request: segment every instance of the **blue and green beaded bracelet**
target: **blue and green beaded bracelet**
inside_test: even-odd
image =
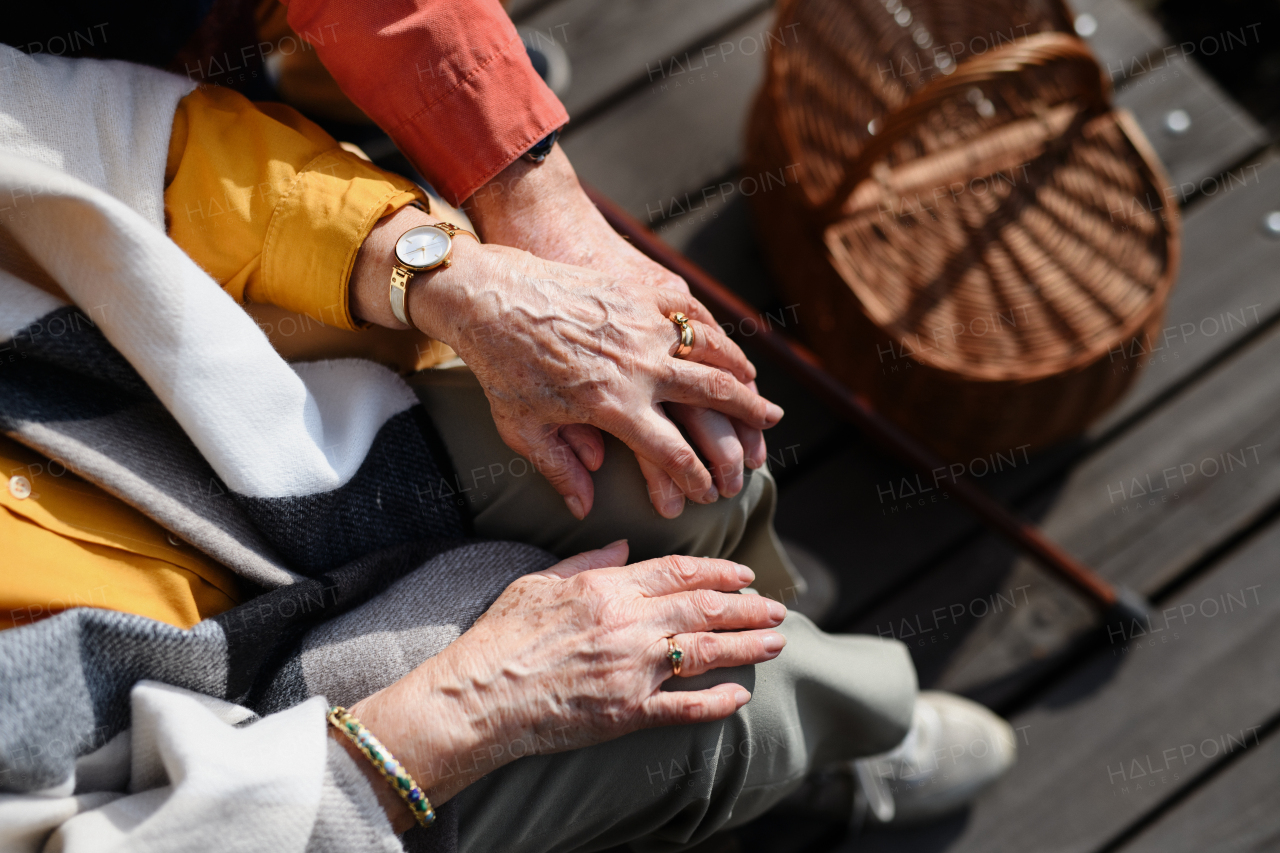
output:
[[[430,826],[435,820],[434,809],[425,794],[403,767],[370,731],[343,707],[331,706],[327,716],[328,722],[350,739],[409,806],[419,824],[423,826]]]

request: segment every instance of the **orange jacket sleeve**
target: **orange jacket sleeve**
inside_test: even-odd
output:
[[[391,137],[401,150],[450,204],[458,205],[542,138],[569,120],[563,106],[533,69],[514,25],[496,0],[311,0],[287,0],[289,25],[313,46],[343,92]]]

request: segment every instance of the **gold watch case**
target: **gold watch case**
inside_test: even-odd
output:
[[[439,222],[410,228],[397,239],[394,252],[395,259],[390,282],[390,304],[395,318],[407,326],[413,326],[407,315],[407,286],[414,274],[439,268],[448,268],[452,262],[453,239],[459,232],[477,239],[471,232],[446,222]]]

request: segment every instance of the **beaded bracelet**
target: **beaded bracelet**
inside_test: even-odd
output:
[[[430,826],[435,821],[435,812],[424,792],[378,739],[355,717],[341,706],[331,706],[327,716],[328,722],[350,739],[409,806],[418,823],[423,826]]]

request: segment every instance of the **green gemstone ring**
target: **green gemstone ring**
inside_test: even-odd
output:
[[[681,673],[684,656],[684,652],[675,641],[673,637],[668,637],[667,642],[668,646],[667,657],[671,663],[674,675],[679,676]]]

